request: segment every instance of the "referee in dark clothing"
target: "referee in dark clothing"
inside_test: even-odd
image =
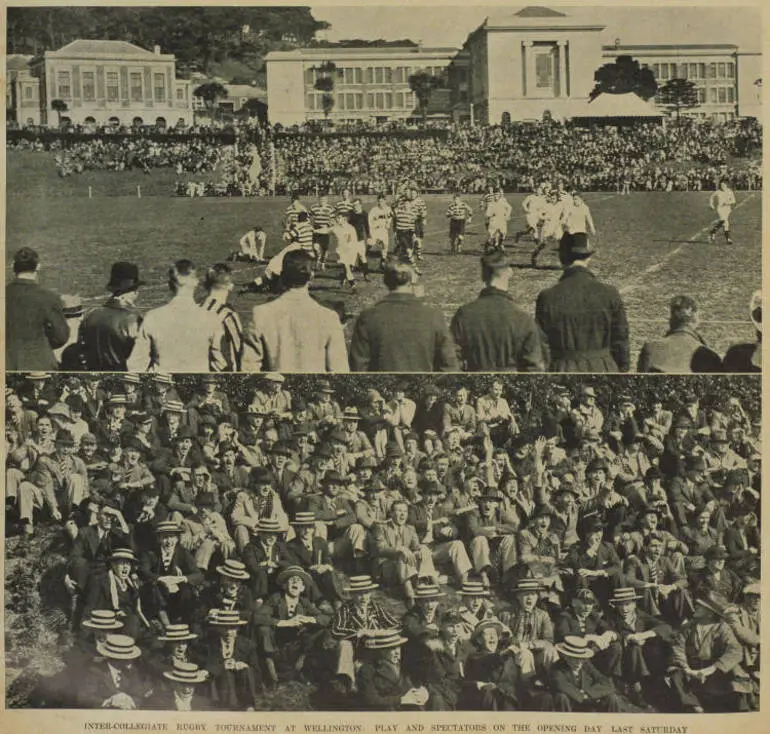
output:
[[[587,266],[593,253],[585,233],[565,234],[560,241],[559,256],[564,270],[559,283],[539,293],[536,304],[536,321],[546,336],[550,355],[549,372],[628,372],[630,367],[629,332],[625,307],[618,290],[614,287],[600,282]]]
[[[455,314],[451,324],[451,333],[457,345],[461,364],[466,371],[542,372],[545,367],[542,336],[533,318],[516,305],[508,292],[512,271],[510,262],[502,251],[496,251],[481,257],[481,273],[485,288],[481,291],[477,300],[461,307]]]

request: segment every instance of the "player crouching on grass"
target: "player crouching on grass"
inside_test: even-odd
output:
[[[719,183],[719,189],[710,195],[709,205],[712,210],[716,211],[718,218],[716,222],[711,226],[709,233],[709,242],[714,243],[716,232],[722,227],[726,243],[730,245],[735,244],[730,236],[730,227],[729,218],[736,201],[734,193],[730,188],[726,180],[722,179]]]
[[[231,253],[228,260],[233,261],[241,261],[261,263],[265,262],[264,254],[266,243],[266,234],[261,226],[256,225],[244,234],[239,241],[240,250]]]

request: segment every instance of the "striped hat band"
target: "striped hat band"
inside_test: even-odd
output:
[[[407,642],[407,638],[403,637],[398,630],[388,630],[381,633],[367,637],[365,641],[365,647],[372,650],[381,649],[386,649],[400,646]]]
[[[178,623],[180,624],[170,624],[166,627],[163,635],[159,635],[158,639],[162,641],[167,641],[171,642],[176,641],[182,641],[195,639],[199,636],[191,631],[188,624]]]
[[[522,593],[539,591],[543,588],[539,579],[522,579],[517,582],[513,592]]]
[[[174,400],[169,400],[164,403],[163,408],[164,411],[169,412],[181,413],[185,412],[185,408],[184,404],[180,401]]]
[[[156,529],[156,534],[165,534],[174,533],[172,534],[182,533],[182,529],[179,523],[169,520],[158,522]]]
[[[587,642],[584,638],[576,636],[565,636],[563,642],[557,644],[556,648],[561,655],[576,658],[589,658],[593,657],[594,653],[589,647]]]
[[[473,596],[487,596],[490,594],[481,582],[476,582],[466,581],[459,592],[460,595]]]
[[[635,588],[631,587],[623,587],[614,589],[611,597],[609,600],[610,603],[620,603],[628,601],[634,601],[640,598]]]
[[[238,580],[248,580],[250,576],[244,563],[233,559],[227,559],[223,564],[216,567],[216,571],[221,575],[230,578]]]
[[[214,609],[209,612],[209,620],[210,624],[218,626],[228,626],[230,627],[239,626],[246,624],[246,620],[242,620],[238,611],[217,609]]]
[[[174,661],[173,668],[163,673],[164,677],[173,681],[184,684],[195,684],[204,682],[207,678],[208,674],[206,670],[202,670],[194,663],[179,661]]]
[[[116,549],[109,557],[109,561],[126,560],[136,562],[137,559],[135,553],[130,549]]]
[[[108,635],[104,641],[97,644],[97,652],[104,657],[115,659],[132,660],[140,657],[141,652],[135,643],[134,638],[126,635]]]
[[[373,581],[370,575],[361,575],[357,576],[351,576],[349,579],[349,583],[346,589],[349,592],[361,592],[373,590],[379,588],[379,585]]]
[[[444,596],[444,594],[436,584],[430,583],[426,584],[421,584],[416,586],[414,590],[414,595],[416,599],[434,598]]]
[[[256,532],[269,532],[278,533],[282,532],[281,526],[278,520],[272,519],[264,518],[260,519],[256,527]]]
[[[315,513],[311,512],[297,512],[294,520],[290,523],[293,525],[314,525],[316,521]]]
[[[117,619],[116,613],[112,610],[95,609],[91,611],[89,617],[82,622],[82,626],[92,629],[99,630],[114,630],[123,628],[123,623]]]

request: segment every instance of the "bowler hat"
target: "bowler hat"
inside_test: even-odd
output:
[[[112,264],[110,279],[106,289],[116,296],[135,290],[145,283],[139,279],[139,271],[138,266],[133,263],[124,261],[120,261]]]
[[[560,250],[566,254],[577,255],[583,257],[589,257],[594,254],[594,250],[589,245],[587,233],[569,233],[565,232],[560,241]]]
[[[66,446],[70,446],[70,447],[75,445],[75,440],[72,433],[68,430],[62,429],[57,432],[55,442],[58,445]]]

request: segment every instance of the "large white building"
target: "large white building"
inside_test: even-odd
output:
[[[320,105],[321,93],[314,89],[317,67],[330,60],[337,68],[334,92],[335,105],[328,118],[333,121],[366,120],[391,121],[415,116],[415,102],[407,81],[409,73],[422,68],[446,77],[451,94],[444,97],[447,114],[458,120],[466,119],[493,124],[500,123],[504,116],[514,120],[539,120],[547,110],[557,120],[590,114],[589,95],[594,86],[594,72],[620,55],[630,55],[651,69],[661,85],[674,76],[694,80],[699,94],[699,107],[681,114],[720,119],[760,115],[761,55],[746,53],[733,44],[637,45],[605,44],[607,28],[599,15],[587,16],[584,11],[569,13],[542,7],[527,7],[517,12],[489,17],[471,33],[460,50],[411,47],[361,48],[340,47],[305,49],[267,55],[268,116],[272,123],[295,124],[325,117]]]

